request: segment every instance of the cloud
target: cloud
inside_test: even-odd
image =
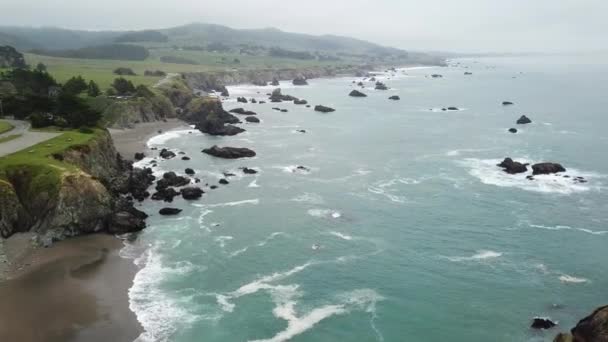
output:
[[[55,0],[3,0],[0,22],[6,25],[35,26],[53,26],[84,29],[133,29],[169,27],[194,22],[216,23],[238,28],[276,27],[288,31],[318,34],[336,34],[356,37],[402,48],[465,51],[545,51],[589,49],[606,46],[608,26],[604,16],[608,9],[608,0],[512,0],[508,1],[488,0],[330,0],[225,0],[221,1],[195,0],[107,0],[101,1]]]

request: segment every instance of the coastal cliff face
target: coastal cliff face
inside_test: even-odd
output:
[[[230,85],[250,83],[250,84],[263,85],[271,83],[274,80],[292,80],[301,77],[307,79],[311,79],[325,77],[334,77],[340,75],[363,75],[372,70],[373,66],[360,66],[344,65],[346,66],[318,67],[290,69],[275,69],[261,70],[210,72],[190,73],[184,73],[183,77],[185,81],[191,88],[198,89],[205,91],[221,91],[223,87]]]
[[[126,199],[124,194],[129,193],[128,182],[133,171],[129,164],[123,161],[116,152],[108,131],[99,131],[86,144],[72,146],[61,152],[49,156],[67,167],[62,167],[51,163],[47,166],[30,164],[14,165],[4,171],[3,178],[0,182],[0,233],[5,239],[18,232],[33,232],[37,234],[40,243],[44,245],[73,236],[101,232],[124,233],[141,230],[145,227],[145,214],[134,208],[132,202]]]
[[[168,118],[176,118],[176,113],[172,101],[160,92],[151,97],[137,97],[125,99],[113,99],[101,96],[97,98],[91,99],[89,104],[95,109],[101,112],[105,122],[106,126],[114,128],[128,128],[138,123],[159,121]]]
[[[569,334],[565,333],[559,334],[554,340],[554,342],[608,342],[608,305],[597,309],[590,315],[583,319],[573,328]]]

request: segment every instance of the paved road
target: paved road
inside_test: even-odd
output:
[[[39,143],[54,138],[62,133],[33,132],[29,130],[30,126],[29,122],[24,121],[3,119],[15,127],[13,130],[0,135],[0,139],[7,136],[22,134],[20,137],[0,144],[0,157],[22,150]]]

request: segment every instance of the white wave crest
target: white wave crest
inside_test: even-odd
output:
[[[588,283],[589,281],[588,279],[576,277],[564,274],[559,277],[559,280],[563,283],[571,283],[575,284]]]
[[[315,204],[319,205],[324,203],[324,200],[321,195],[314,193],[305,193],[292,199],[290,200],[296,202],[301,202]]]
[[[337,211],[329,209],[311,209],[307,211],[310,216],[321,218],[331,218],[336,219],[341,217],[343,215],[338,211]]]
[[[151,138],[147,141],[147,146],[150,147],[160,146],[165,144],[169,141],[187,135],[194,130],[190,129],[187,130],[179,130],[169,131],[155,136]]]
[[[448,260],[456,262],[469,261],[481,261],[490,259],[494,259],[498,258],[502,256],[502,253],[489,250],[480,250],[475,254],[471,256],[461,257],[447,257]]]
[[[349,235],[344,234],[339,232],[333,231],[332,231],[328,233],[330,234],[344,240],[351,241],[349,240],[353,240],[353,237]]]
[[[499,159],[487,159],[485,160],[470,158],[460,162],[460,164],[470,169],[469,174],[479,179],[482,183],[502,187],[514,187],[529,191],[546,193],[569,194],[588,191],[593,189],[597,190],[602,187],[591,185],[594,178],[604,177],[603,176],[591,173],[583,172],[573,169],[568,169],[567,174],[584,177],[591,182],[585,184],[577,183],[571,178],[565,178],[561,175],[542,175],[534,176],[534,180],[530,180],[525,177],[532,175],[532,171],[514,175],[508,174],[496,165],[503,161]],[[516,158],[515,160],[524,163],[530,162],[524,158]]]
[[[608,231],[595,231],[590,229],[584,228],[579,228],[567,226],[563,225],[549,226],[530,224],[529,226],[533,228],[548,230],[555,231],[565,230],[569,230],[578,231],[593,235],[603,235],[608,234]]]

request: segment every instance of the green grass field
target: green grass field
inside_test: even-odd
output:
[[[63,173],[67,171],[73,171],[78,170],[76,166],[63,162],[51,157],[53,154],[62,152],[73,146],[85,145],[101,131],[97,130],[90,134],[82,133],[75,131],[66,132],[61,135],[18,152],[0,158],[0,180],[8,180],[11,173],[23,171],[33,180],[29,183],[29,193],[32,195],[45,192],[51,194],[56,190],[59,185]]]
[[[131,68],[138,76],[123,76],[137,85],[141,84],[152,86],[162,78],[160,77],[149,77],[143,76],[146,70],[161,70],[167,73],[196,72],[202,72],[232,70],[252,70],[257,69],[306,67],[338,65],[345,62],[321,62],[313,60],[300,60],[262,56],[246,56],[228,53],[215,53],[196,51],[182,51],[164,48],[150,50],[151,55],[146,61],[139,61],[99,60],[93,59],[78,59],[44,56],[32,54],[25,54],[26,62],[32,66],[42,63],[46,65],[48,71],[58,82],[63,83],[73,76],[81,75],[87,80],[94,80],[102,90],[109,88],[114,79],[120,77],[112,73],[117,67],[124,67]],[[173,56],[186,58],[197,63],[197,65],[164,63],[159,60],[163,56]],[[241,60],[238,64],[233,62],[235,58]]]
[[[0,120],[0,134],[5,133],[11,131],[14,127],[14,126],[7,122],[2,120]]]

